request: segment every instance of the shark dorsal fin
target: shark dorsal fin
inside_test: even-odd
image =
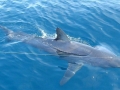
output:
[[[58,40],[69,41],[69,39],[65,33],[65,32],[60,29],[61,28],[56,28],[56,32],[57,36],[55,40]]]

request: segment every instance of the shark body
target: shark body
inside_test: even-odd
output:
[[[60,82],[61,85],[65,84],[71,78],[84,64],[88,64],[93,66],[102,67],[120,67],[120,58],[114,54],[108,51],[104,51],[100,49],[93,47],[92,47],[88,45],[73,41],[70,41],[70,40],[67,36],[64,31],[63,31],[59,28],[56,29],[56,31],[57,37],[54,39],[49,39],[45,38],[37,37],[34,35],[32,35],[24,33],[13,32],[13,31],[6,28],[2,26],[0,26],[1,29],[7,34],[7,38],[10,40],[15,40],[19,41],[24,42],[31,45],[35,47],[43,50],[52,54],[56,55],[60,57],[68,62],[68,67],[61,81]]]

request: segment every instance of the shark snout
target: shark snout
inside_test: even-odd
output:
[[[112,61],[111,59],[110,66],[115,68],[120,67],[120,58],[116,58],[118,57],[114,58]]]

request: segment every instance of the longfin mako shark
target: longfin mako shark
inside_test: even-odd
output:
[[[114,54],[110,52],[105,50],[105,51],[85,44],[73,41],[70,41],[70,40],[63,30],[62,30],[59,28],[56,29],[56,31],[57,37],[55,39],[51,39],[39,37],[37,37],[34,35],[28,34],[21,32],[22,33],[17,32],[13,32],[13,31],[6,28],[7,27],[0,26],[0,27],[6,34],[8,39],[13,40],[17,40],[23,42],[24,42],[33,46],[41,49],[42,50],[46,51],[52,54],[56,55],[60,57],[68,62],[68,67],[61,81],[60,80],[60,85],[62,85],[69,81],[72,76],[85,64],[89,64],[93,66],[102,67],[120,67],[120,61],[119,57]]]

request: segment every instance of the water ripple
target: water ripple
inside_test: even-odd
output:
[[[120,42],[119,38],[120,34],[120,16],[119,18],[120,10],[120,0],[110,0],[112,1],[104,0],[76,0],[78,1],[72,0],[67,1],[63,0],[53,0],[55,1],[41,0],[0,0],[0,24],[9,28],[14,31],[19,31],[28,33],[43,37],[52,38],[56,37],[55,31],[56,27],[59,27],[65,31],[68,35],[71,40],[87,44],[93,46],[100,45],[104,43],[108,45],[108,47],[112,48],[114,53],[119,55],[120,50],[119,46]],[[44,56],[46,55],[40,56],[41,53],[47,54],[45,52],[41,51],[30,46],[22,43],[18,41],[12,42],[6,42],[6,37],[0,30],[0,52],[10,52],[8,53],[0,53],[0,89],[9,90],[18,89],[16,90],[26,89],[30,90],[47,89],[52,88],[52,90],[60,90],[73,89],[80,90],[78,89],[89,90],[95,90],[99,88],[101,90],[105,89],[110,90],[119,90],[119,69],[106,69],[108,70],[103,69],[83,67],[66,85],[62,87],[58,86],[60,79],[65,72],[57,67],[67,67],[67,63],[58,58],[49,56]],[[17,53],[11,53],[15,51]]]

